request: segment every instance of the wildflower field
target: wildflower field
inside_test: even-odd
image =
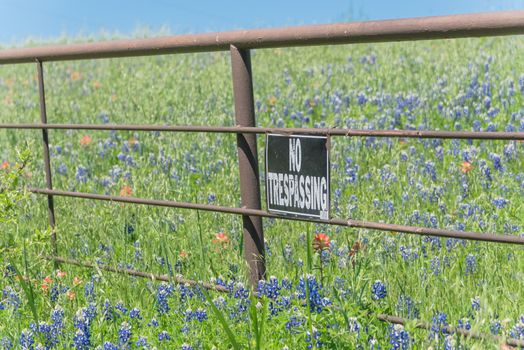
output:
[[[17,192],[5,199],[0,224],[0,349],[230,349],[319,349],[500,349],[502,340],[463,338],[445,326],[524,340],[524,251],[522,246],[429,237],[264,218],[268,278],[251,294],[242,249],[242,220],[232,215],[55,197],[56,229],[59,255],[105,266],[128,268],[225,285],[229,292],[206,291],[198,286],[162,282],[62,264],[57,268],[44,257],[52,254],[46,197]],[[261,50],[252,51],[257,122],[262,127],[335,127],[361,129],[524,131],[524,37],[515,37]],[[332,139],[331,164],[332,216],[418,226],[514,235],[524,235],[524,142],[498,141],[341,137]],[[44,63],[49,123],[108,123],[233,126],[234,120],[230,57],[228,52]],[[54,189],[214,204],[240,207],[236,136],[232,134],[84,131],[49,130]],[[14,190],[23,186],[45,188],[41,130],[0,130],[0,175]],[[33,123],[40,121],[35,64],[0,66],[0,122]],[[388,324],[377,319],[379,313],[397,315],[411,320],[404,326]],[[257,137],[263,189],[264,136]],[[416,329],[417,319],[430,323],[430,330]]]

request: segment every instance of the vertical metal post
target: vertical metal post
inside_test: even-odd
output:
[[[252,127],[256,126],[250,53],[249,49],[239,49],[232,45],[230,46],[236,125]],[[261,209],[258,157],[256,138],[256,134],[237,134],[237,144],[239,163],[241,199],[242,207],[253,209]],[[250,269],[250,281],[255,287],[258,281],[265,278],[265,252],[262,222],[262,217],[243,215],[243,243],[244,255]]]
[[[47,124],[46,103],[45,99],[44,78],[42,61],[37,59],[38,85],[40,105],[41,124]],[[42,129],[43,141],[43,145],[44,167],[46,183],[46,188],[51,190],[53,189],[52,182],[49,150],[48,131],[47,129]],[[48,195],[48,211],[49,223],[52,231],[51,234],[51,242],[53,250],[53,256],[57,256],[58,254],[56,238],[55,223],[54,201],[52,195]],[[55,260],[55,268],[58,264]]]

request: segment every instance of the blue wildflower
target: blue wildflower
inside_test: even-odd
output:
[[[149,347],[149,343],[148,345],[147,339],[146,337],[140,336],[136,342],[135,343],[136,346],[144,349],[148,349]]]
[[[372,286],[372,298],[375,300],[379,300],[384,298],[387,296],[387,292],[386,285],[381,281],[380,280],[376,280]]]
[[[410,296],[403,294],[398,297],[397,305],[396,308],[398,313],[403,316],[412,319],[418,319],[420,313],[418,308],[417,308],[416,304]]]
[[[501,331],[502,327],[502,326],[501,322],[497,319],[496,319],[492,321],[491,320],[490,327],[490,332],[494,335],[499,335]]]
[[[35,341],[34,336],[32,331],[26,329],[22,331],[20,337],[19,342],[22,349],[25,350],[33,349]]]
[[[119,337],[119,344],[122,345],[127,345],[131,337],[132,333],[132,326],[128,323],[127,322],[123,322],[120,328],[118,333]]]
[[[409,333],[405,330],[403,326],[398,324],[390,325],[389,339],[390,337],[390,349],[395,350],[399,349],[401,350],[405,350],[409,349],[410,340]]]
[[[105,350],[119,350],[119,347],[116,345],[108,341],[106,341],[105,343],[104,341],[103,348]]]
[[[473,311],[479,311],[480,309],[480,298],[478,297],[476,297],[471,299],[471,306]]]
[[[158,335],[158,340],[161,341],[167,341],[171,340],[171,338],[167,331],[161,331]]]
[[[140,310],[138,308],[134,308],[130,311],[129,315],[131,319],[143,320],[140,314]]]
[[[468,254],[466,257],[466,275],[474,273],[476,269],[477,265],[477,261],[476,256],[472,254]]]
[[[502,197],[498,197],[492,200],[493,206],[494,204],[497,209],[503,209],[509,202],[508,200]]]

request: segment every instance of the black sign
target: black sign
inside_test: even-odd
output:
[[[321,219],[328,219],[330,206],[329,171],[329,154],[327,144],[327,137],[320,136],[268,134],[266,140],[266,197],[268,211],[289,216],[297,216]]]

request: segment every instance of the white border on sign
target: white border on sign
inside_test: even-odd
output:
[[[266,134],[265,161],[265,176],[266,198],[266,211],[270,213],[283,213],[298,216],[318,218],[322,220],[329,220],[330,204],[330,198],[331,200],[330,191],[330,149],[328,148],[326,149],[327,155],[327,187],[328,203],[329,203],[326,214],[324,219],[322,213],[318,215],[285,211],[284,210],[272,209],[269,208],[268,197],[267,173],[268,169],[268,140],[269,136],[285,137],[308,138],[314,138],[325,139],[327,143],[329,136],[322,136],[299,134],[275,134],[270,133]]]

